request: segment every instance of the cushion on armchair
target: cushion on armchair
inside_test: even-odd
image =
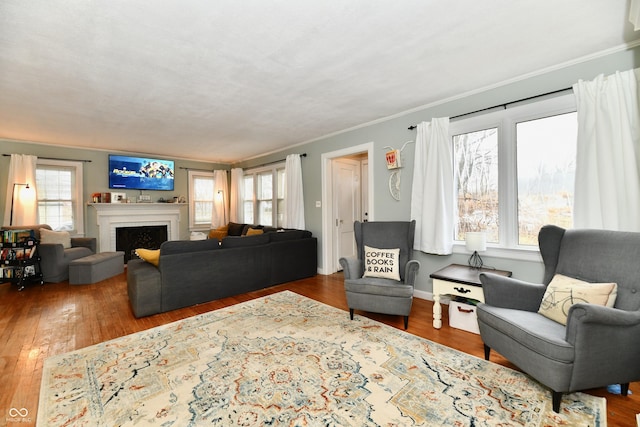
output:
[[[399,248],[393,249],[381,249],[370,247],[365,245],[365,249],[364,253],[365,259],[364,272],[363,277],[373,277],[391,279],[396,281],[400,281],[399,266]]]
[[[613,307],[615,303],[617,295],[617,283],[592,283],[559,274],[556,274],[548,285],[544,295],[538,312],[548,318],[566,326],[569,308],[576,303],[590,303],[609,307]]]
[[[45,228],[40,228],[40,244],[62,244],[63,248],[67,249],[72,247],[70,234],[66,231],[55,231],[49,230]]]

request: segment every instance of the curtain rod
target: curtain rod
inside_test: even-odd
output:
[[[38,156],[38,158],[43,159],[49,160],[68,161],[90,162],[92,162],[92,160],[80,159],[72,159],[60,158],[42,157]],[[10,154],[3,154],[3,156],[9,157],[12,155]]]
[[[255,166],[251,166],[250,168],[252,169],[261,167],[277,163],[282,163],[280,162],[286,161],[286,157],[285,159],[278,160],[265,163]],[[307,153],[303,153],[298,156],[302,157],[307,157]]]
[[[210,172],[214,172],[214,170],[212,169],[201,169],[195,168],[183,167],[179,167],[179,169],[190,171],[197,171]]]
[[[509,105],[534,99],[567,91],[572,89],[572,87],[567,87],[569,88],[565,88],[541,94],[532,96],[509,102],[493,106],[462,114],[451,117],[450,116],[450,120],[459,118],[481,112],[501,107],[504,109]],[[408,130],[413,130],[417,128],[417,125],[408,126]]]

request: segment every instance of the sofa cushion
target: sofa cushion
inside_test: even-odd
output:
[[[383,296],[405,298],[410,298],[413,294],[413,286],[409,285],[399,284],[397,281],[383,278],[361,278],[357,279],[348,279],[344,281],[345,291],[362,294],[371,294],[377,296]]]
[[[219,240],[221,240],[228,235],[229,225],[230,224],[226,224],[215,229],[211,229],[207,237],[208,238],[213,239],[211,238],[216,238]]]
[[[160,248],[161,252],[161,256],[169,255],[203,251],[219,249],[219,240],[214,238],[215,239],[197,240],[199,241],[180,240],[166,241],[161,244]]]
[[[228,235],[231,236],[241,236],[244,228],[246,224],[240,224],[232,222],[228,222]]]
[[[261,225],[249,224],[245,224],[245,225],[243,228],[241,235],[243,236],[247,235],[248,231],[251,229],[260,230],[264,228],[265,227]]]
[[[609,307],[613,307],[615,303],[617,294],[617,283],[591,283],[559,274],[556,274],[548,285],[544,295],[538,312],[544,316],[561,324],[566,325],[569,308],[576,303],[590,303]]]
[[[287,231],[283,230],[280,230],[276,232],[272,232],[268,233],[271,242],[287,241],[292,240],[299,239],[303,238],[304,234],[304,230],[291,230]]]
[[[256,234],[258,235],[246,236],[228,236],[222,240],[221,248],[231,248],[253,246],[257,245],[261,245],[269,243],[269,234]]]
[[[246,233],[245,235],[248,236],[256,235],[265,233],[264,232],[263,229],[257,228],[249,228]]]
[[[138,257],[143,260],[157,267],[159,264],[160,250],[154,250],[139,248],[135,252]]]
[[[63,231],[58,232],[49,230],[45,228],[40,228],[40,243],[45,244],[62,244],[65,249],[71,248],[71,238],[69,232]]]
[[[524,311],[491,306],[480,302],[477,309],[477,313],[481,334],[483,333],[483,323],[503,335],[509,337],[520,345],[547,358],[566,363],[573,362],[575,355],[573,346],[566,341],[566,327],[535,312]]]

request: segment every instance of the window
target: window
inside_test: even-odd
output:
[[[552,224],[571,229],[573,222],[573,197],[575,177],[577,128],[577,113],[572,112],[516,123],[517,149],[518,215],[518,244],[523,245],[537,245],[538,232],[543,225]]]
[[[247,175],[246,172],[243,178],[243,186],[244,184],[243,193],[244,197],[243,204],[244,207],[243,212],[243,220],[247,223],[253,223],[254,213],[254,196],[254,175]]]
[[[82,200],[83,188],[82,184],[83,180],[83,166],[81,162],[62,161],[56,160],[38,159],[36,169],[36,180],[38,212],[39,223],[50,225],[53,230],[63,230],[68,231],[73,235],[84,235],[83,206]]]
[[[285,173],[284,164],[279,164],[269,168],[261,168],[244,172],[244,222],[258,224],[268,226],[274,226],[281,227],[283,222],[284,212],[284,185]]]
[[[491,128],[453,136],[454,152],[454,163],[457,180],[457,199],[458,217],[455,240],[464,240],[466,232],[483,230],[487,232],[487,241],[497,243],[499,239],[498,182],[498,128]]]
[[[572,227],[573,198],[576,154],[577,118],[574,95],[566,95],[453,122],[451,126],[456,181],[457,209],[455,220],[455,241],[464,241],[466,231],[487,231],[487,243],[504,248],[536,248],[539,229],[546,224],[553,224],[567,228]]]
[[[209,229],[211,226],[212,213],[215,200],[214,189],[214,176],[213,172],[199,171],[192,171],[188,171],[189,185],[189,204],[190,202],[189,226],[191,230],[201,229],[202,230]]]

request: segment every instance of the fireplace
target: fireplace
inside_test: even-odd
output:
[[[154,226],[146,226],[120,227],[116,228],[116,251],[124,251],[124,260],[126,264],[131,259],[136,257],[135,250],[139,248],[152,249],[159,249],[161,244],[168,239],[167,225],[156,225]]]
[[[99,230],[98,235],[98,252],[116,251],[116,229],[127,227],[158,226],[165,226],[167,230],[166,240],[180,240],[180,224],[181,210],[186,212],[187,204],[177,203],[93,203],[89,205],[96,210],[96,219]]]

